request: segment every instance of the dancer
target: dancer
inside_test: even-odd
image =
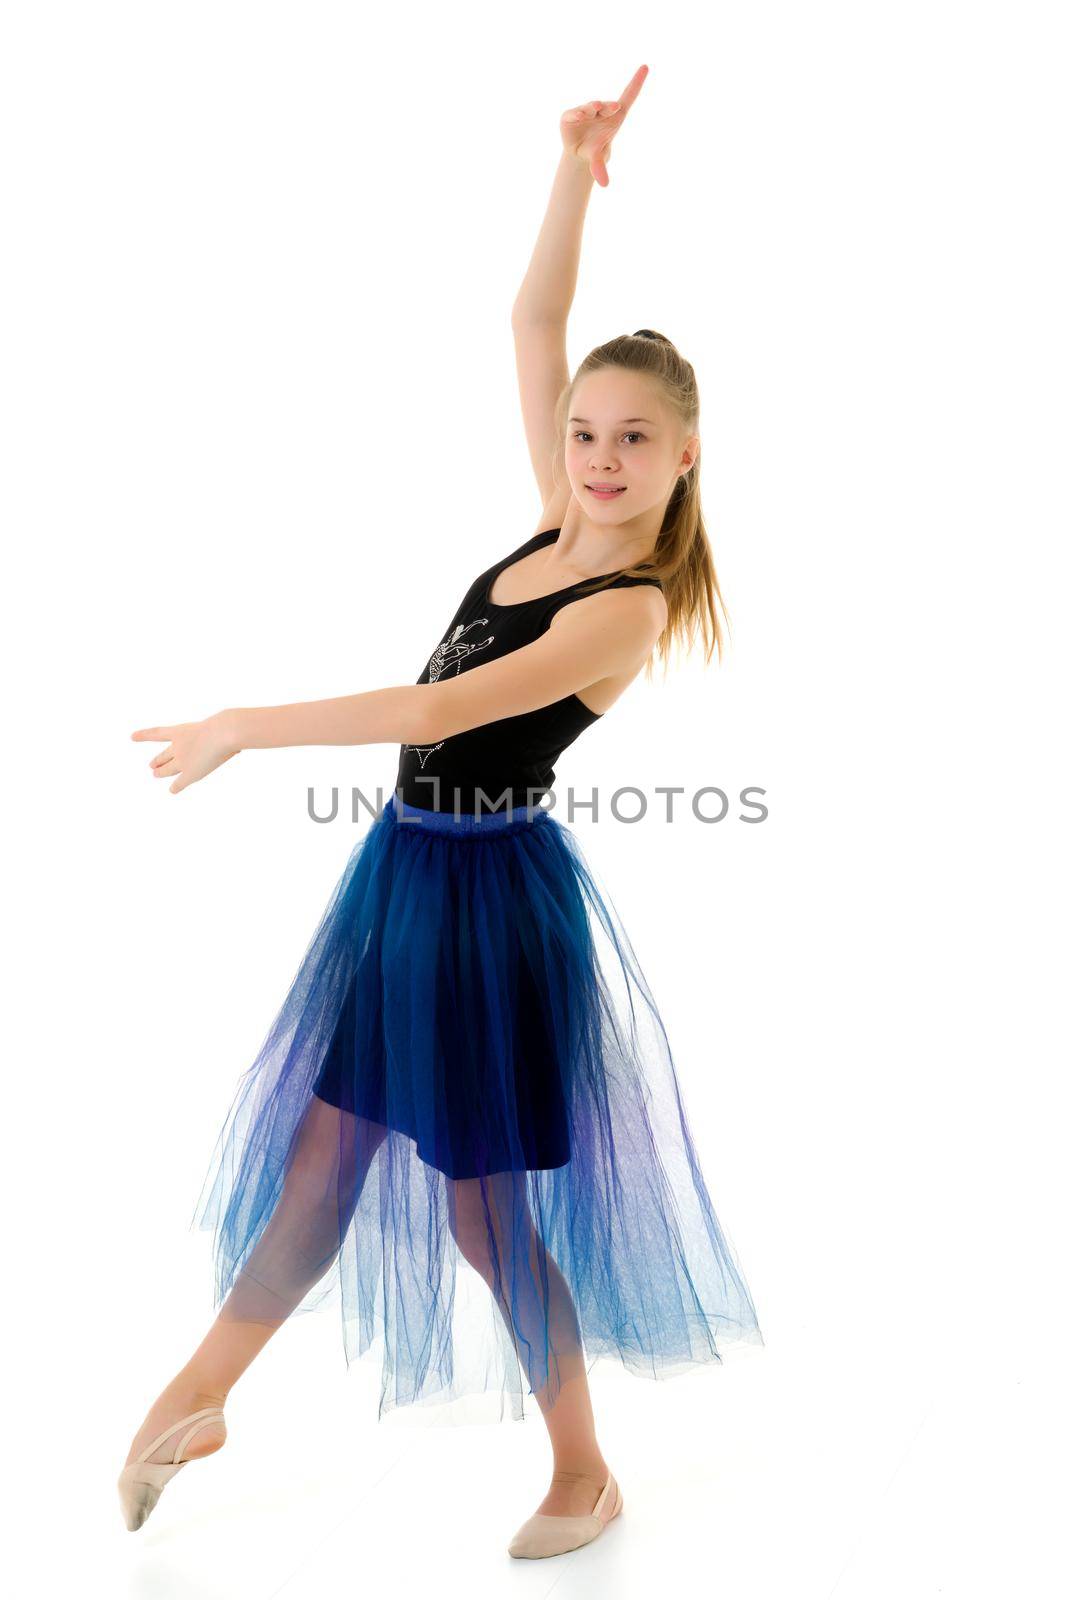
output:
[[[118,1485],[128,1528],[140,1528],[173,1474],[225,1443],[224,1404],[234,1384],[288,1316],[339,1302],[346,1361],[382,1340],[380,1410],[500,1393],[500,1417],[523,1418],[531,1395],[546,1423],[555,1467],[547,1494],[507,1547],[513,1557],[545,1557],[588,1543],[622,1510],[622,1494],[598,1443],[586,1373],[604,1355],[656,1380],[719,1360],[722,1341],[763,1342],[750,1294],[706,1191],[662,1020],[627,935],[572,831],[551,813],[556,760],[673,641],[702,635],[708,662],[721,643],[721,598],[699,503],[698,393],[692,366],[663,334],[644,328],[598,345],[569,378],[564,340],[588,198],[648,71],[640,67],[617,102],[592,101],[562,116],[562,152],[546,215],[512,313],[521,405],[543,507],[535,533],[473,579],[416,682],[308,703],[222,710],[203,721],[138,729],[133,739],[167,742],[150,767],[177,794],[244,750],[308,744],[401,744],[394,789],[351,854],[287,995],[221,1129],[192,1223],[213,1230],[217,1320],[155,1402],[133,1440]]]

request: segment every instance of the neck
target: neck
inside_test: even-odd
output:
[[[584,576],[594,576],[642,562],[652,557],[662,523],[663,510],[655,507],[631,520],[608,526],[592,522],[580,509],[572,495],[558,536],[552,548],[553,555],[560,566],[575,570]]]

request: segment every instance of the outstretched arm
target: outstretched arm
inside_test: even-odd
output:
[[[138,729],[130,736],[137,741],[170,741],[150,763],[154,776],[174,779],[169,792],[178,793],[245,749],[313,745],[354,745],[380,743],[430,744],[473,727],[539,709],[608,676],[637,669],[648,656],[667,621],[664,597],[650,585],[604,591],[568,605],[545,633],[530,644],[463,673],[433,683],[387,687],[330,699],[262,707],[228,708],[198,722]]]

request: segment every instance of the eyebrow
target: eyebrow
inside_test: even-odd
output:
[[[620,426],[633,422],[644,422],[650,425],[656,425],[652,420],[640,417],[634,417],[627,419],[622,419],[618,425]],[[589,424],[589,419],[573,416],[567,419],[571,422]]]

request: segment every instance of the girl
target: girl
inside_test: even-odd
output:
[[[549,1556],[589,1542],[622,1508],[622,1495],[597,1442],[585,1358],[610,1353],[634,1373],[660,1378],[720,1359],[720,1340],[763,1341],[746,1283],[712,1209],[689,1130],[662,1021],[626,935],[571,832],[536,801],[551,793],[556,758],[674,638],[701,630],[708,658],[720,641],[718,586],[698,499],[698,394],[692,367],[665,337],[646,328],[594,348],[568,381],[564,338],[591,184],[606,186],[609,148],[648,72],[641,66],[617,102],[590,102],[562,116],[563,152],[534,256],[512,311],[521,404],[543,508],[535,534],[474,579],[416,683],[309,703],[223,710],[201,722],[139,729],[132,738],[168,742],[149,765],[177,794],[246,748],[401,742],[395,790],[355,847],[266,1041],[243,1079],[219,1138],[194,1222],[214,1229],[217,1320],[135,1434],[118,1486],[128,1528],[139,1529],[176,1471],[225,1443],[224,1401],[282,1321],[340,1291],[346,1359],[384,1338],[380,1417],[387,1408],[498,1391],[513,1418],[531,1393],[547,1423],[555,1467],[547,1495],[508,1545],[512,1556]]]

